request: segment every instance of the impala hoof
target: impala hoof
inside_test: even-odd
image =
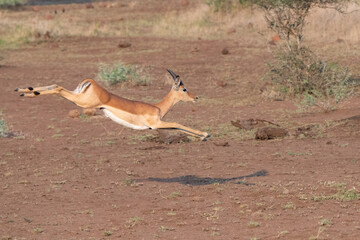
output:
[[[200,139],[203,141],[207,141],[207,137],[208,138],[212,136],[210,135],[206,133],[205,133],[203,137]]]
[[[36,91],[34,93],[35,95],[39,95],[41,93]]]
[[[13,90],[16,92],[18,92],[19,88],[17,88]]]
[[[24,93],[20,94],[21,97],[25,96],[24,95]]]

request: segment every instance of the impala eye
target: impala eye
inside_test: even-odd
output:
[[[183,91],[184,92],[186,92],[188,90],[184,88]]]

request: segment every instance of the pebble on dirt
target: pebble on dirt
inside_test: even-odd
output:
[[[229,52],[228,48],[222,48],[224,49],[220,52],[224,55],[230,54],[229,53]]]
[[[222,88],[227,86],[227,83],[221,80],[218,80],[216,83],[216,84],[218,87],[222,87]]]
[[[76,118],[80,117],[81,114],[80,114],[79,110],[75,109],[74,110],[70,110],[68,114],[68,116],[72,118]]]
[[[127,42],[122,42],[118,44],[118,47],[121,48],[126,48],[131,47],[131,43]]]

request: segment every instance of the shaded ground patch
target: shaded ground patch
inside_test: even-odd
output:
[[[247,178],[258,177],[263,176],[267,176],[267,171],[263,170],[262,170],[255,173],[249,175],[230,178],[210,178],[208,177],[204,178],[198,177],[194,175],[189,175],[171,178],[149,178],[141,180],[139,181],[153,181],[165,183],[179,183],[185,185],[197,186],[204,185],[208,185],[217,183],[222,184],[226,183],[230,181],[246,179]],[[245,183],[241,181],[239,181],[238,184],[250,185],[254,185],[253,184]]]

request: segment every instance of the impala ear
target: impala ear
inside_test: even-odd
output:
[[[180,80],[180,76],[176,74],[172,71],[168,69],[167,70],[173,78],[174,80],[174,84],[173,88],[176,90],[178,90],[181,85],[183,85],[182,81]]]

